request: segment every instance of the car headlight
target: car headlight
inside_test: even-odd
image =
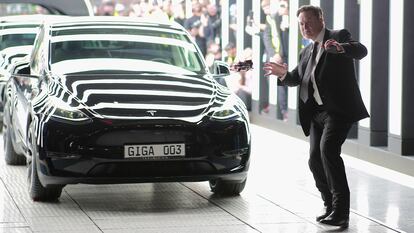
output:
[[[239,114],[233,109],[222,109],[224,110],[215,111],[212,116],[213,119],[224,120],[239,116]]]
[[[52,97],[53,107],[54,105],[55,109],[52,115],[55,117],[71,121],[79,121],[77,122],[90,120],[90,118],[82,112],[76,107],[71,107],[70,105],[55,97]]]
[[[238,99],[231,95],[229,96],[228,96],[226,101],[225,101],[221,107],[214,109],[214,111],[212,115],[211,114],[211,119],[216,120],[226,120],[235,118],[240,117],[242,113],[237,105],[238,105]]]

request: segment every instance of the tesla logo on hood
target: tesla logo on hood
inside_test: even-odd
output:
[[[151,116],[154,116],[157,111],[155,110],[149,110],[145,112],[150,113]]]

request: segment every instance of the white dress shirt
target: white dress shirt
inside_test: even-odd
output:
[[[312,69],[311,77],[312,85],[312,86],[314,90],[313,97],[314,95],[315,100],[318,104],[319,105],[323,105],[323,103],[319,93],[319,91],[316,84],[315,79],[314,73],[317,65],[322,54],[324,50],[323,44],[323,40],[325,33],[325,27],[323,27],[321,31],[318,35],[315,41],[312,41],[313,44],[316,40],[317,41],[319,42],[317,51],[318,51],[316,56],[314,66]],[[287,74],[286,72],[286,74],[278,78],[282,81],[284,80]]]
[[[312,68],[311,77],[312,85],[314,90],[313,97],[314,97],[316,102],[320,105],[323,105],[323,103],[318,90],[315,79],[315,75],[314,75],[316,67],[322,54],[324,50],[323,44],[323,40],[325,33],[325,28],[322,28],[321,32],[318,35],[315,41],[312,42],[318,41],[316,42],[320,43],[318,45],[317,52],[318,50],[315,60],[314,67]]]

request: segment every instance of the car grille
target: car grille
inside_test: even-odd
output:
[[[76,132],[73,131],[73,127],[61,124],[49,124],[47,128],[46,145],[45,151],[47,151],[49,156],[59,157],[76,156],[80,156],[85,158],[118,159],[124,159],[124,145],[170,144],[185,143],[185,158],[199,158],[213,155],[220,156],[223,151],[230,151],[246,147],[248,143],[243,122],[215,125],[198,125],[186,123],[177,124],[177,121],[161,122],[149,122],[138,124],[131,121],[127,123],[123,120],[105,125],[95,121],[93,125],[82,126],[78,126]]]
[[[215,168],[207,162],[203,161],[186,161],[188,162],[180,161],[147,161],[133,162],[131,161],[127,163],[114,163],[100,164],[91,169],[88,173],[88,176],[99,177],[147,177],[165,177],[176,176],[195,175],[212,174],[216,172]]]

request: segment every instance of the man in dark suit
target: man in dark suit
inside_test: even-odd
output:
[[[286,64],[272,63],[266,63],[264,69],[267,75],[273,74],[279,76],[278,85],[299,86],[299,115],[302,128],[306,136],[310,136],[310,151],[309,166],[315,180],[316,186],[320,192],[325,206],[323,214],[317,217],[317,221],[325,224],[344,227],[348,227],[349,223],[350,194],[343,161],[341,157],[341,147],[346,138],[352,123],[369,116],[362,100],[355,74],[354,59],[361,59],[368,53],[364,45],[352,39],[350,33],[345,29],[336,31],[326,29],[321,8],[314,6],[307,5],[299,8],[297,12],[301,33],[304,38],[314,41],[303,49],[300,54],[298,66],[289,73]]]

